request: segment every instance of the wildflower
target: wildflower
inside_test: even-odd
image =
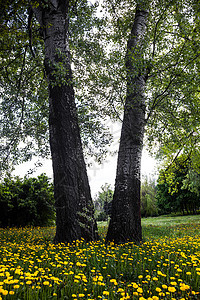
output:
[[[1,292],[5,297],[8,293],[8,291],[6,290],[2,290]]]
[[[191,272],[186,272],[186,275],[191,275]]]
[[[143,289],[139,287],[137,290],[138,293],[143,293]]]
[[[180,286],[180,290],[183,291],[190,289],[190,286],[185,284],[183,284]]]
[[[15,286],[12,288],[17,289],[21,286],[19,285],[13,285]]]
[[[162,287],[163,289],[167,289],[167,285],[163,284]]]
[[[156,277],[151,278],[155,281],[158,281],[158,278]]]
[[[168,291],[173,293],[174,292],[177,290],[173,287],[168,287]]]
[[[110,282],[113,283],[115,284],[113,285],[117,285],[118,284],[116,280],[117,279],[110,279]]]
[[[107,291],[103,291],[103,295],[109,295],[109,292]]]

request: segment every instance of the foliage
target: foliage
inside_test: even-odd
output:
[[[198,83],[200,79],[199,64],[199,37],[198,33],[199,21],[199,9],[196,1],[183,1],[163,1],[163,5],[156,4],[156,9],[152,16],[152,20],[154,20],[151,44],[153,49],[149,55],[149,62],[151,66],[151,70],[147,84],[149,102],[147,104],[147,124],[148,144],[152,146],[152,150],[157,156],[170,158],[172,160],[182,152],[186,154],[194,154],[199,149],[199,109],[200,101]]]
[[[200,261],[199,254],[200,235],[199,237],[200,222],[199,218],[191,219],[189,224],[185,224],[183,217],[178,227],[170,224],[164,227],[160,225],[154,226],[154,218],[150,218],[152,225],[146,225],[146,241],[140,245],[128,243],[114,247],[112,243],[105,245],[104,240],[86,244],[83,240],[66,245],[62,244],[55,245],[51,243],[55,228],[35,228],[31,227],[16,229],[0,229],[0,255],[2,259],[1,268],[1,281],[0,296],[4,299],[42,299],[76,299],[93,300],[98,298],[111,300],[128,299],[161,299],[199,299],[200,270],[199,265]],[[155,229],[161,234],[154,237]]]
[[[158,157],[167,157],[172,159],[182,151],[195,154],[199,147],[199,127],[200,121],[199,116],[199,108],[200,104],[199,89],[200,74],[199,69],[199,44],[200,42],[198,32],[200,11],[196,0],[166,1],[115,1],[105,0],[103,9],[107,9],[109,15],[108,20],[107,38],[111,49],[109,53],[110,60],[113,64],[112,73],[116,75],[114,80],[110,74],[109,79],[115,87],[117,81],[121,88],[121,93],[118,92],[120,100],[116,102],[115,110],[120,114],[118,108],[123,105],[126,94],[126,81],[127,77],[124,60],[126,53],[126,46],[134,18],[136,3],[144,3],[149,6],[149,14],[148,31],[144,45],[144,58],[138,59],[136,54],[132,59],[134,60],[136,73],[141,71],[147,78],[146,89],[146,127],[145,142],[149,147],[154,155]],[[197,160],[194,160],[194,164],[197,164]]]
[[[27,178],[21,179],[18,177],[13,178],[9,176],[2,181],[0,185],[0,203],[1,207],[0,214],[0,227],[15,226],[21,226],[32,225],[43,226],[48,224],[52,222],[55,218],[54,206],[53,187],[48,178],[45,174],[42,174],[36,178]]]
[[[156,184],[155,180],[150,178],[150,180],[149,181],[147,175],[143,180],[141,186],[141,215],[142,217],[157,216],[158,214],[158,210],[156,198]]]
[[[110,184],[108,184],[106,183],[105,185],[101,187],[101,189],[96,196],[94,200],[95,216],[98,222],[99,221],[104,221],[108,219],[108,216],[110,216],[111,210],[112,201],[113,197],[113,191],[111,188]]]
[[[0,149],[0,154],[1,160],[0,169],[5,170],[16,164],[30,160],[34,155],[48,158],[50,153],[49,144],[48,117],[49,113],[48,94],[48,90],[43,62],[44,60],[44,44],[39,25],[34,17],[29,5],[37,6],[37,1],[32,1],[20,0],[16,3],[11,1],[6,1],[2,3],[0,21],[0,60],[1,64],[0,73],[0,110],[1,114],[0,123],[0,137],[2,141]],[[95,27],[100,27],[102,22],[95,15],[97,4],[89,4],[85,1],[70,2],[69,19],[69,30],[70,48],[72,59],[74,87],[76,94],[76,99],[79,115],[79,120],[84,148],[87,155],[94,156],[100,161],[105,155],[107,151],[107,146],[112,140],[109,130],[102,121],[104,117],[101,111],[105,106],[103,102],[101,108],[97,106],[98,101],[84,87],[86,82],[90,83],[89,74],[89,70],[92,66],[91,62],[97,63],[98,60],[104,56],[104,52],[95,33]],[[63,68],[59,65],[54,67],[59,70]],[[94,83],[92,83],[92,88],[94,91]],[[66,70],[62,70],[64,75]]]
[[[199,208],[199,199],[198,190],[196,182],[196,177],[191,177],[191,171],[192,173],[196,172],[192,169],[190,157],[183,154],[171,164],[166,168],[161,170],[158,182],[157,189],[157,194],[158,206],[162,213],[167,213],[180,211],[183,213],[187,212],[188,213],[196,213]]]

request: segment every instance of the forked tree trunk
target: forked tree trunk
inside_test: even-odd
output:
[[[83,238],[88,241],[96,239],[98,235],[96,222],[93,215],[94,211],[82,148],[75,102],[70,63],[69,43],[67,34],[68,30],[67,14],[69,2],[64,0],[52,0],[47,2],[46,7],[41,3],[39,7],[33,8],[35,14],[41,26],[44,35],[45,55],[45,68],[49,85],[49,106],[50,112],[49,117],[50,139],[54,178],[54,189],[56,212],[56,231],[55,242],[70,242],[77,239]]]
[[[135,18],[130,37],[127,46],[126,62],[127,76],[127,92],[121,136],[118,157],[117,171],[115,185],[115,189],[113,198],[111,218],[107,235],[107,241],[113,241],[116,243],[123,243],[129,241],[140,242],[142,239],[141,220],[140,205],[140,180],[141,158],[142,152],[145,121],[145,101],[144,92],[146,80],[145,72],[142,69],[144,43],[147,24],[148,11],[137,8],[136,9]]]

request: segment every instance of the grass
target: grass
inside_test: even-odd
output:
[[[157,217],[143,218],[142,221],[143,235],[144,239],[149,238],[170,237],[183,237],[187,235],[192,235],[199,234],[200,216],[200,215],[189,215],[187,216],[161,216]]]
[[[140,246],[129,243],[118,246],[111,244],[105,245],[104,240],[86,244],[83,240],[69,244],[52,245],[52,239],[55,232],[55,227],[43,228],[0,229],[0,299],[26,300],[39,299],[43,300],[52,299],[88,299],[120,300],[129,299],[150,300],[167,299],[178,300],[191,299],[200,299],[199,287],[200,283],[200,216],[172,217],[163,216],[155,218],[142,219],[144,242]],[[106,235],[107,223],[99,223],[99,230],[102,237]]]

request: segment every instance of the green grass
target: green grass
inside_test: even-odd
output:
[[[179,237],[187,235],[193,235],[198,234],[198,226],[195,225],[200,225],[200,215],[178,216],[168,216],[166,215],[164,216],[144,218],[142,220],[143,237],[144,239],[164,237]]]
[[[200,223],[200,215],[196,215],[180,216],[171,216],[166,215],[157,217],[142,218],[142,225],[144,226],[151,225],[164,227],[167,226],[167,227],[170,226],[186,224],[195,223]]]
[[[88,299],[119,300],[131,299],[136,300],[166,300],[200,299],[200,220],[199,216],[173,217],[163,216],[156,218],[142,219],[144,242],[140,246],[129,243],[117,246],[112,243],[105,245],[104,239],[107,229],[107,223],[101,221],[98,225],[102,240],[86,244],[83,240],[68,244],[53,245],[52,240],[55,233],[55,227],[43,228],[0,229],[0,299],[12,300],[47,300],[52,299],[71,300]]]
[[[142,228],[143,236],[144,240],[151,238],[168,237],[178,237],[183,236],[187,234],[198,234],[198,230],[195,225],[199,224],[200,226],[200,215],[177,216],[173,216],[165,215],[164,216],[144,218],[142,218]],[[98,225],[99,233],[101,237],[105,237],[107,232],[108,225],[108,221],[101,221],[103,222],[98,222]]]

